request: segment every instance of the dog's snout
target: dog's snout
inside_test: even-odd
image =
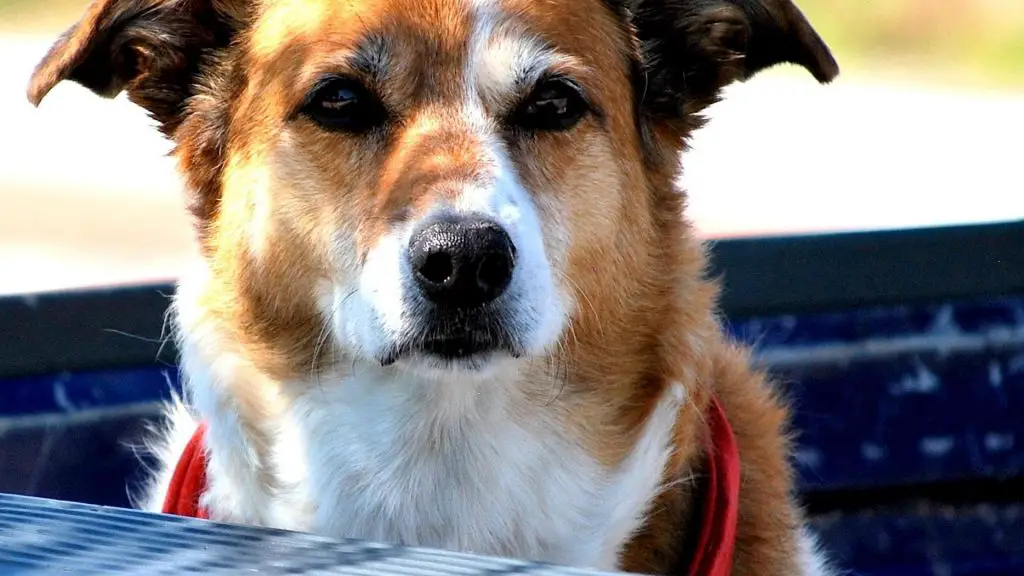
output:
[[[476,217],[438,220],[424,227],[414,234],[409,245],[410,258],[417,285],[424,296],[435,304],[448,308],[472,308],[496,299],[506,290],[511,280],[515,262],[515,247],[511,239],[501,226],[491,220]]]

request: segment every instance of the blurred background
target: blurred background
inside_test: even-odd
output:
[[[715,243],[712,262],[725,271],[723,302],[727,330],[756,347],[755,360],[771,370],[796,408],[798,486],[815,528],[840,565],[867,576],[1020,576],[1024,570],[1024,250],[1024,0],[796,0],[834,51],[843,71],[836,83],[822,87],[800,68],[780,67],[729,89],[685,157],[681,184],[690,194],[689,216],[706,238],[739,240]],[[163,342],[168,286],[195,254],[170,149],[143,112],[123,99],[101,100],[75,84],[60,84],[37,110],[24,97],[29,74],[58,34],[82,14],[85,0],[0,0],[0,491],[117,506],[127,505],[125,489],[142,470],[127,446],[179,383],[172,346]],[[144,285],[133,289],[63,293],[68,289]],[[877,234],[832,236],[824,232],[885,231]],[[790,234],[816,236],[765,241]]]
[[[695,139],[693,151],[684,159],[683,185],[691,192],[690,216],[708,238],[883,229],[1024,219],[1020,137],[1024,132],[1024,0],[800,0],[799,4],[833,49],[843,72],[831,86],[818,86],[810,76],[794,68],[777,68],[729,91],[725,100],[711,110],[712,122]],[[192,253],[190,228],[179,201],[179,184],[166,142],[151,128],[147,116],[122,98],[105,102],[73,84],[60,84],[38,110],[28,104],[23,93],[32,69],[58,33],[76,20],[86,4],[83,0],[0,0],[0,295],[168,280],[176,276]]]

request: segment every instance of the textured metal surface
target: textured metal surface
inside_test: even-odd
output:
[[[412,575],[420,576],[529,574],[551,576],[597,576],[611,573],[567,568],[508,559],[454,553],[431,549],[398,547],[355,541],[336,541],[300,533],[244,527],[141,512],[0,494],[0,574],[134,574],[150,576],[186,574],[235,574],[257,571],[262,574]]]
[[[161,401],[169,399],[171,390],[180,391],[177,367],[142,366],[77,372],[64,371],[53,374],[10,377],[0,380],[0,417],[21,417],[45,414],[60,414],[71,415],[93,411]]]
[[[1024,389],[1024,298],[1008,298],[919,306],[896,306],[823,314],[749,319],[731,326],[739,339],[757,344],[760,362],[771,369],[795,405],[794,423],[800,435],[797,456],[801,485],[804,490],[863,489],[891,485],[986,478],[1006,478],[1024,475]]]
[[[828,514],[815,519],[814,524],[831,556],[840,561],[842,566],[856,568],[856,574],[878,576],[1017,576],[1024,574],[1024,504],[966,506],[962,507],[920,502],[911,506],[886,507],[850,514]]]

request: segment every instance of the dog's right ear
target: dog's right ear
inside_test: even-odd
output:
[[[130,100],[149,111],[169,135],[180,122],[186,100],[192,94],[195,81],[205,58],[215,51],[227,47],[247,17],[248,0],[94,0],[83,18],[62,35],[34,70],[28,89],[28,99],[37,106],[49,91],[62,80],[71,80],[104,97],[112,98],[127,90]]]
[[[634,34],[644,105],[649,113],[668,119],[682,118],[686,110],[699,111],[717,100],[722,89],[736,81],[744,81],[764,70],[783,63],[797,64],[822,83],[832,82],[840,70],[830,50],[793,0],[605,0],[631,28]]]

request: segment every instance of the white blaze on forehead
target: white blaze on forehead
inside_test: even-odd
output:
[[[529,355],[541,355],[558,340],[572,299],[557,286],[545,243],[544,230],[532,196],[542,192],[526,190],[504,144],[496,119],[505,114],[546,71],[574,66],[501,10],[497,1],[465,0],[471,2],[474,19],[467,58],[462,102],[444,110],[444,116],[420,126],[424,133],[407,133],[407,137],[426,138],[437,128],[462,131],[480,164],[474,176],[452,183],[459,188],[454,198],[438,194],[431,206],[415,220],[395,224],[371,249],[361,267],[358,282],[334,290],[334,328],[342,342],[366,356],[378,355],[422,330],[424,304],[406,254],[410,236],[420,225],[441,216],[454,214],[491,219],[505,230],[516,249],[516,265],[505,299],[508,326]],[[560,224],[554,223],[555,237],[561,237]]]
[[[466,75],[468,102],[471,106],[481,104],[492,110],[500,110],[511,105],[547,72],[581,67],[579,62],[569,56],[557,52],[503,11],[499,0],[467,0],[473,8],[473,27],[469,45]]]

